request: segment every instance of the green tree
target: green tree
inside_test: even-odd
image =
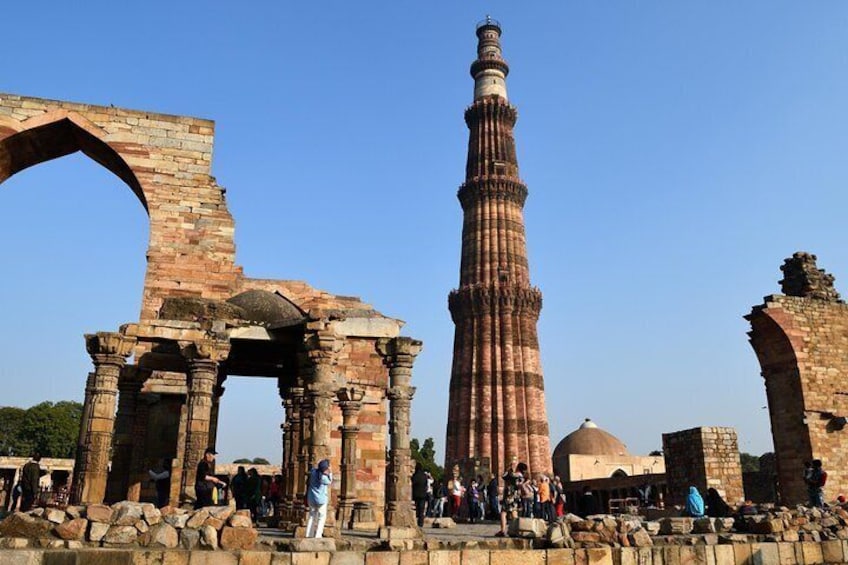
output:
[[[740,453],[740,457],[742,472],[758,472],[760,469],[760,464],[759,457],[748,453]]]
[[[421,464],[425,471],[429,471],[435,480],[440,480],[444,473],[444,469],[435,462],[435,455],[434,440],[431,438],[426,438],[422,447],[417,437],[410,440],[411,455],[414,461]]]
[[[72,401],[62,401],[55,403],[47,401],[27,409],[19,427],[19,444],[22,450],[19,454],[26,455],[37,452],[46,457],[70,458],[74,456],[78,437],[82,412],[82,404]]]
[[[270,462],[266,459],[261,457],[257,457],[252,460],[252,464],[257,465],[270,465]]]
[[[19,431],[26,412],[26,410],[18,407],[0,407],[0,455],[6,456],[11,455],[26,455],[20,449],[20,444]]]
[[[252,463],[251,459],[247,458],[240,458],[233,461],[234,464],[250,464]]]

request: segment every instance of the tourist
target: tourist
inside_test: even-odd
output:
[[[706,507],[706,515],[710,517],[728,517],[732,514],[729,506],[716,489],[711,487],[707,492],[707,496],[705,501]]]
[[[22,485],[20,479],[15,485],[12,490],[11,506],[8,512],[14,512],[18,509],[18,505],[22,492]]]
[[[827,479],[827,472],[822,469],[822,462],[819,458],[812,462],[810,474],[807,480],[808,492],[810,500],[810,506],[820,508],[824,508],[824,489]]]
[[[554,517],[554,510],[552,490],[549,478],[545,475],[540,475],[539,484],[539,491],[538,495],[541,508],[541,517],[547,522],[553,521]]]
[[[556,490],[554,506],[555,508],[555,516],[558,518],[565,515],[566,496],[560,476],[555,476],[553,484]]]
[[[435,505],[432,513],[433,517],[440,518],[444,516],[444,508],[447,501],[448,492],[446,486],[442,481],[438,481],[434,487],[435,497]]]
[[[486,507],[488,503],[487,498],[487,494],[483,477],[482,475],[477,475],[477,486],[479,495],[478,500],[479,511],[478,512],[478,516],[481,520],[485,519],[486,513]]]
[[[507,516],[512,519],[519,510],[521,503],[521,489],[527,469],[526,463],[518,462],[517,457],[513,457],[511,461],[510,467],[502,476],[504,484],[503,491],[503,496],[500,502],[500,521],[501,529],[495,534],[498,538],[505,536],[507,532]]]
[[[22,494],[20,510],[24,512],[31,510],[36,502],[36,499],[40,491],[39,481],[43,473],[40,466],[41,454],[35,453],[30,460],[23,466],[21,474],[21,482]]]
[[[256,469],[252,467],[247,471],[246,492],[246,504],[249,511],[254,522],[256,521],[259,515],[259,510],[262,504],[262,481]]]
[[[278,511],[278,507],[281,501],[284,490],[283,477],[279,473],[273,477],[270,485],[268,499],[270,507],[270,515],[275,518],[279,518]]]
[[[579,516],[586,518],[592,515],[598,514],[598,507],[597,502],[590,488],[587,484],[583,489],[582,495],[577,500],[577,508]]]
[[[487,494],[489,514],[490,519],[497,519],[500,513],[499,500],[499,489],[497,477],[493,474],[486,488]]]
[[[160,463],[158,467],[148,471],[149,476],[154,485],[156,493],[156,504],[157,508],[162,508],[168,505],[169,501],[171,481],[170,482],[171,472],[171,459],[165,457]]]
[[[247,485],[248,477],[244,466],[238,466],[236,475],[233,478],[231,482],[231,488],[237,511],[238,510],[247,509]]]
[[[422,464],[416,461],[415,470],[412,476],[412,496],[415,506],[417,523],[418,527],[423,527],[427,500],[428,482],[427,475],[424,471]]]
[[[521,484],[521,499],[522,503],[521,510],[521,517],[529,518],[533,517],[534,489],[533,481],[529,477]]]
[[[696,486],[690,486],[686,501],[684,508],[684,515],[695,518],[701,518],[705,515],[704,501]]]
[[[306,538],[322,538],[329,499],[329,487],[333,480],[329,459],[324,459],[319,462],[317,467],[311,470],[308,482],[307,498],[308,506],[308,518],[306,528]]]
[[[456,476],[450,481],[448,486],[450,493],[452,518],[456,521],[459,517],[462,498],[463,493],[465,492],[465,488],[462,483],[462,477]]]
[[[479,512],[480,508],[479,501],[480,503],[480,493],[477,480],[472,479],[472,480],[466,492],[467,503],[469,514],[469,522],[473,524],[476,519],[480,518]]]
[[[220,479],[215,476],[215,456],[217,453],[213,448],[209,447],[205,451],[203,456],[197,466],[196,472],[195,483],[196,500],[194,507],[198,509],[209,506],[213,506],[212,493],[216,486],[225,484]]]
[[[425,470],[425,475],[427,479],[427,494],[425,515],[430,516],[432,515],[433,506],[434,502],[434,480],[432,475],[429,471]]]

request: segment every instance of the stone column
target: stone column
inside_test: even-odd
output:
[[[305,340],[305,357],[303,365],[307,404],[306,411],[310,416],[312,421],[311,436],[308,445],[308,468],[313,468],[321,459],[330,459],[330,446],[333,399],[340,383],[336,371],[337,356],[344,342],[335,336],[324,321],[316,321],[308,324]]]
[[[220,401],[225,391],[225,387],[220,384],[217,384],[213,389],[212,403],[210,416],[209,433],[209,446],[215,448],[217,444],[217,429],[218,425]],[[224,378],[219,375],[219,383],[223,383]]]
[[[121,372],[118,383],[118,407],[115,422],[115,428],[112,452],[112,464],[107,487],[106,502],[111,503],[123,500],[129,500],[129,486],[130,482],[132,453],[135,440],[133,433],[138,410],[138,399],[143,382],[139,377],[138,367],[132,366],[125,366]]]
[[[422,349],[422,342],[406,337],[378,340],[378,351],[385,357],[384,361],[389,369],[389,387],[388,392],[390,419],[389,423],[390,443],[386,482],[386,527],[417,527],[412,501],[411,482],[412,473],[410,451],[410,407],[415,388],[410,386],[412,366],[416,357]]]
[[[217,342],[204,342],[190,345],[183,350],[188,365],[187,386],[187,415],[181,498],[195,499],[194,482],[196,468],[202,457],[206,448],[210,447],[210,424],[212,416],[212,399],[218,376],[219,362],[226,358],[229,351],[229,344]]]
[[[354,507],[356,500],[356,461],[357,439],[359,430],[358,421],[358,414],[362,407],[362,400],[364,396],[364,391],[351,387],[341,389],[336,393],[343,416],[343,423],[340,429],[342,434],[342,456],[340,468],[341,480],[337,521],[341,527],[353,528]]]
[[[85,335],[87,352],[91,355],[96,370],[89,375],[83,411],[83,418],[80,425],[80,437],[74,471],[74,477],[71,497],[72,503],[103,503],[106,491],[107,475],[113,438],[119,375],[136,341],[119,333],[105,332]]]

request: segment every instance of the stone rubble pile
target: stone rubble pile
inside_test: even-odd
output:
[[[109,506],[97,504],[85,506],[70,506],[64,509],[50,508],[39,508],[26,513],[14,512],[0,522],[0,547],[7,548],[37,547],[52,548],[78,548],[96,546],[120,548],[125,547],[200,549],[214,550],[220,548],[225,550],[252,549],[258,537],[258,532],[253,526],[248,510],[237,511],[230,506],[215,506],[194,510],[166,507],[160,510],[151,504],[123,501]]]

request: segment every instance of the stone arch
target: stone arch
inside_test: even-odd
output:
[[[619,467],[611,474],[611,478],[623,478],[628,476],[627,472],[623,469]]]
[[[782,308],[766,308],[752,313],[748,318],[753,329],[749,332],[751,345],[757,356],[765,386],[780,489],[780,498],[785,503],[795,503],[804,501],[806,497],[806,487],[802,482],[803,462],[811,458],[812,447],[810,442],[800,367],[798,363],[798,353],[803,351],[803,336],[791,317]]]
[[[101,138],[106,137],[101,130],[80,116],[73,113],[60,111],[47,113],[28,120],[22,123],[7,119],[0,121],[0,184],[16,173],[35,165],[80,151],[121,179],[134,193],[144,208],[148,211],[147,199],[140,183],[134,172],[120,153]]]

